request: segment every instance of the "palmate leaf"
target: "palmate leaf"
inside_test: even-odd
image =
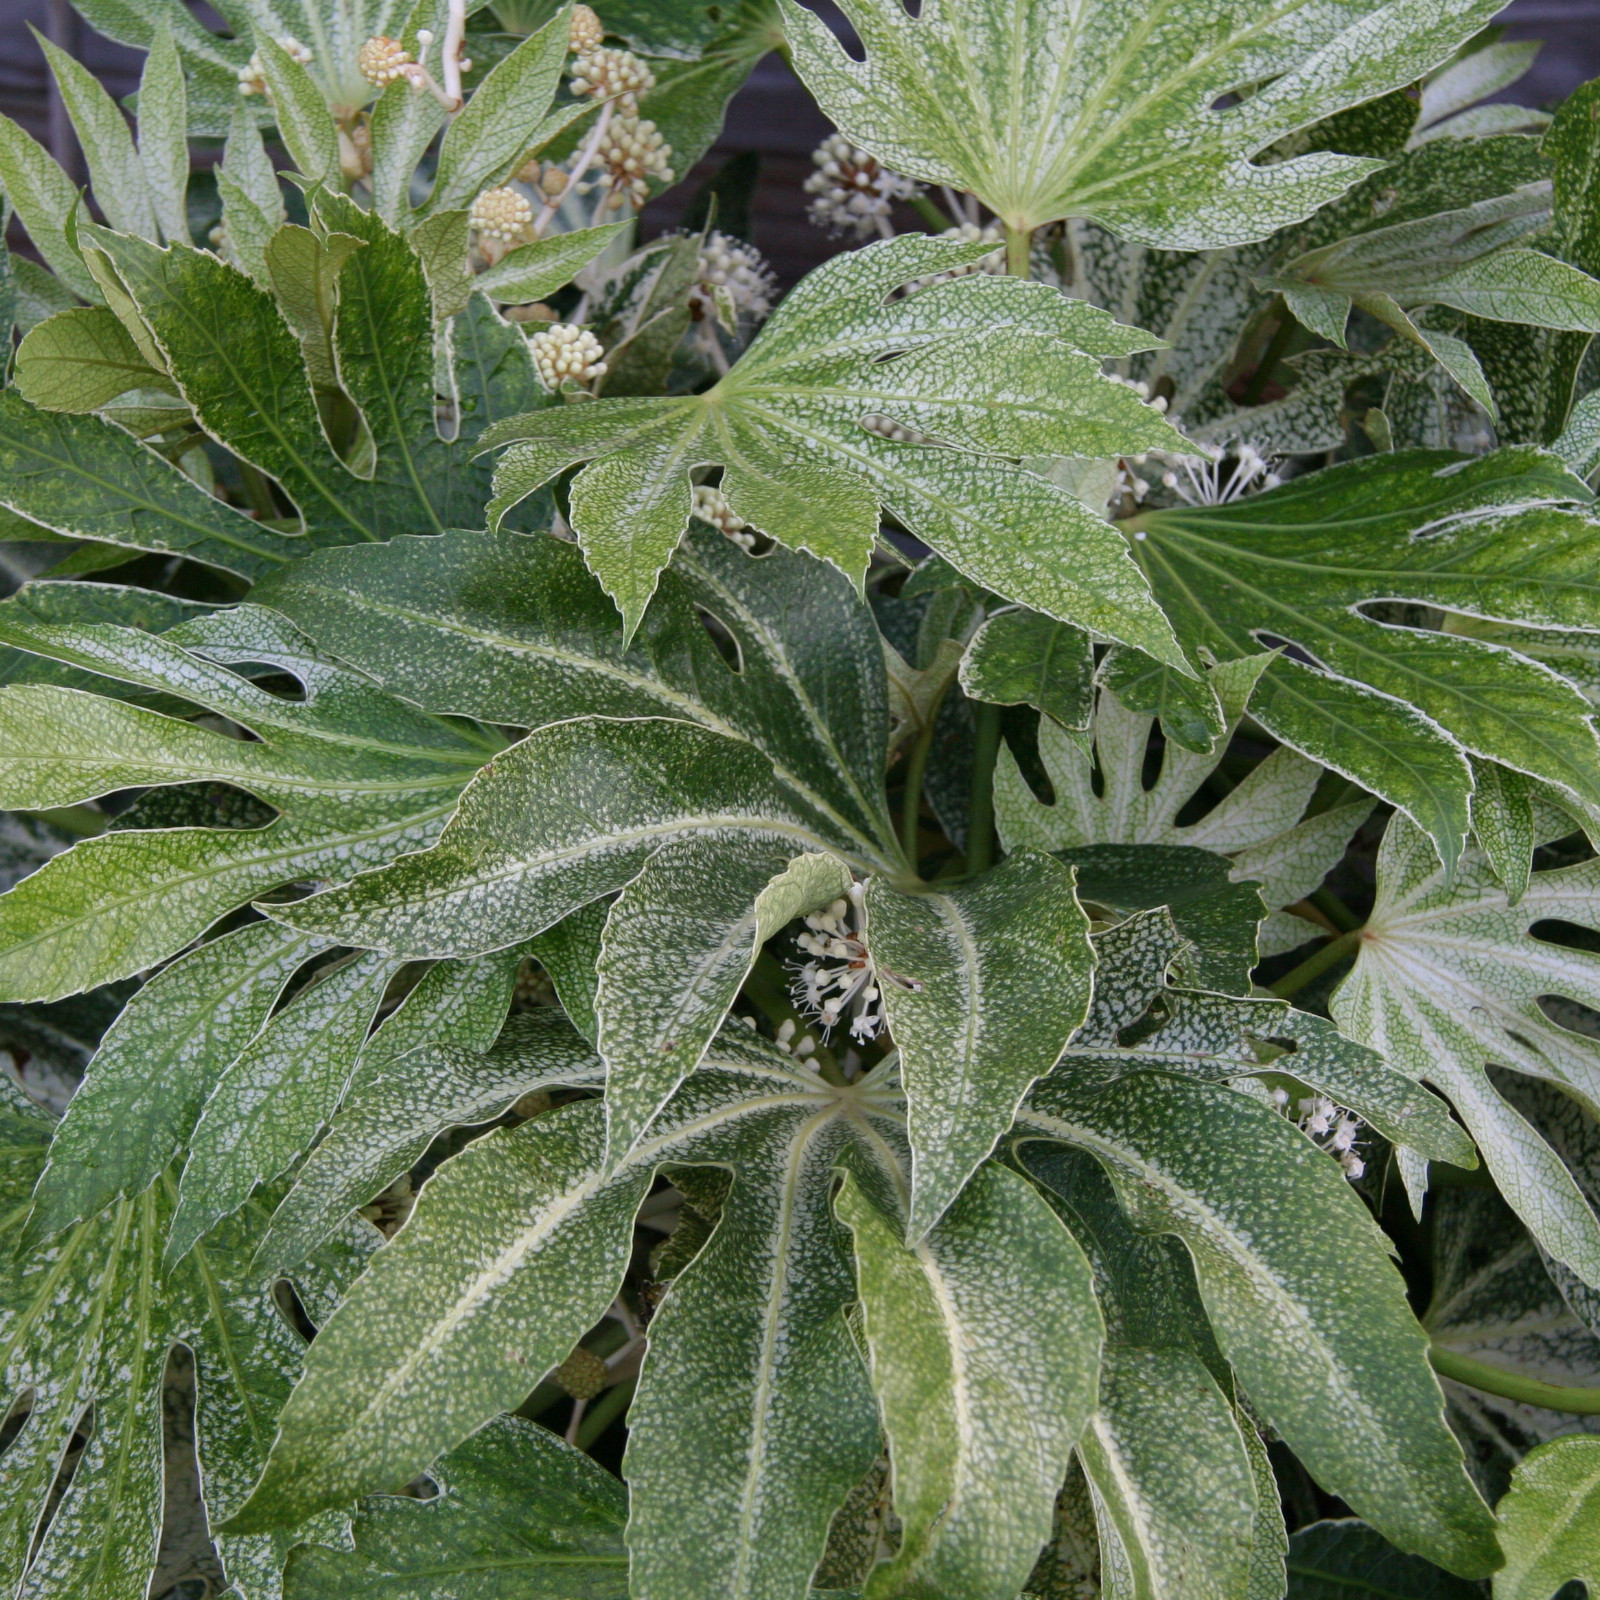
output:
[[[1087,1262],[1074,1240],[1028,1183],[1003,1167],[988,1164],[979,1170],[930,1233],[913,1246],[902,1241],[908,1224],[890,1189],[888,1209],[848,1179],[835,1205],[852,1232],[867,1344],[890,1451],[901,1540],[894,1557],[871,1574],[864,1591],[869,1598],[919,1594],[1012,1600],[1051,1530],[1055,1500],[1074,1443],[1094,1402],[1102,1329]]]
[[[538,1425],[510,1416],[496,1419],[428,1469],[439,1493],[428,1500],[383,1496],[364,1500],[352,1520],[354,1550],[342,1550],[308,1542],[292,1551],[284,1582],[284,1600],[575,1600],[628,1600],[627,1557],[621,1537],[627,1512],[626,1491],[615,1477]]]
[[[822,557],[859,582],[877,535],[881,507],[979,584],[1043,612],[1123,640],[1187,670],[1106,524],[1071,496],[1005,459],[1046,455],[1099,456],[1183,445],[1167,423],[1127,389],[1102,377],[1097,358],[1145,347],[1148,338],[1045,286],[983,276],[935,285],[887,305],[884,298],[914,278],[976,261],[983,246],[911,236],[833,258],[796,288],[729,373],[702,395],[611,400],[552,408],[489,430],[483,446],[512,445],[498,467],[492,519],[571,467],[590,462],[571,483],[571,521],[590,565],[634,632],[690,517],[692,469],[720,464],[722,491],[740,516],[778,541]],[[897,442],[861,425],[885,417],[923,442]]]
[[[1598,619],[1593,575],[1596,522],[1572,505],[1588,496],[1552,457],[1524,448],[1466,461],[1435,452],[1398,452],[1352,461],[1229,506],[1163,509],[1144,515],[1132,547],[1187,648],[1213,650],[1223,661],[1253,654],[1263,642],[1287,641],[1317,665],[1282,655],[1266,667],[1250,700],[1251,714],[1274,736],[1394,803],[1430,835],[1445,863],[1454,864],[1465,840],[1471,779],[1467,751],[1546,780],[1587,800],[1596,790],[1595,736],[1582,695],[1547,668],[1503,646],[1374,620],[1360,609],[1376,601],[1406,601],[1503,620],[1588,630]]]
[[[9,643],[59,662],[168,693],[250,728],[257,740],[232,739],[120,701],[55,686],[18,686],[3,691],[18,743],[4,777],[9,803],[41,806],[87,798],[136,784],[220,779],[254,792],[284,813],[264,829],[116,831],[85,840],[18,884],[0,903],[0,989],[11,998],[52,998],[138,972],[174,954],[228,911],[287,882],[341,874],[430,841],[494,741],[419,712],[321,657],[279,617],[247,609],[208,618],[191,643],[102,622],[56,623],[19,609],[0,626]],[[219,663],[232,659],[275,665],[301,679],[306,697],[295,702],[269,694]],[[37,740],[38,760],[24,753]]]
[[[855,1293],[844,1236],[828,1215],[834,1169],[842,1158],[903,1184],[893,1094],[835,1090],[738,1029],[686,1083],[655,1130],[608,1178],[602,1164],[604,1128],[599,1104],[574,1104],[478,1141],[438,1169],[408,1222],[317,1339],[318,1372],[302,1385],[245,1519],[262,1527],[296,1520],[299,1504],[337,1504],[365,1488],[397,1484],[524,1393],[610,1303],[631,1247],[633,1213],[660,1161],[732,1167],[736,1182],[712,1241],[680,1275],[651,1323],[651,1350],[630,1417],[631,1553],[653,1596],[801,1595],[822,1550],[830,1514],[879,1453],[878,1426],[870,1391],[843,1317]]]
[[[1593,1040],[1551,1020],[1539,997],[1560,995],[1593,1006],[1600,997],[1594,954],[1534,936],[1532,929],[1542,921],[1594,924],[1600,880],[1593,863],[1534,873],[1515,907],[1484,857],[1471,850],[1462,859],[1455,884],[1448,883],[1422,834],[1399,816],[1391,821],[1379,852],[1377,899],[1358,946],[1356,966],[1331,1000],[1333,1016],[1350,1036],[1380,1051],[1395,1069],[1432,1083],[1450,1098],[1500,1190],[1542,1246],[1591,1286],[1600,1287],[1600,1221],[1555,1152],[1496,1088],[1486,1069],[1493,1064],[1556,1083],[1593,1108],[1600,1104],[1600,1049]]]
[[[0,1391],[8,1408],[26,1396],[31,1408],[3,1458],[6,1493],[0,1512],[0,1583],[33,1595],[76,1600],[117,1600],[144,1591],[156,1560],[163,1505],[162,1388],[169,1351],[180,1341],[194,1353],[197,1382],[196,1428],[202,1492],[213,1527],[237,1505],[259,1468],[275,1414],[298,1374],[304,1345],[277,1305],[271,1283],[249,1275],[247,1264],[265,1217],[256,1204],[205,1240],[173,1274],[161,1273],[158,1254],[176,1189],[170,1174],[135,1199],[125,1200],[10,1262],[0,1294]],[[4,1087],[0,1123],[4,1245],[15,1251],[30,1189],[44,1157],[51,1121],[12,1088]],[[334,1512],[297,1532],[216,1540],[228,1577],[243,1600],[279,1600],[278,1577],[286,1551],[301,1536],[338,1539],[344,1519]],[[307,1303],[321,1308],[353,1274],[375,1235],[348,1228],[298,1276]],[[73,1430],[92,1405],[94,1427],[63,1499],[51,1510],[51,1490]]]
[[[973,193],[1010,227],[1026,230],[1068,216],[1090,217],[1132,240],[1171,249],[1204,249],[1262,238],[1338,196],[1373,167],[1367,160],[1320,151],[1267,165],[1253,159],[1282,138],[1343,109],[1404,86],[1447,58],[1494,13],[1488,0],[1360,0],[1331,9],[1253,3],[1205,9],[1132,10],[1109,0],[1077,8],[1061,0],[945,0],[912,17],[885,0],[850,0],[844,10],[863,42],[865,60],[849,59],[819,15],[784,0],[784,17],[797,70],[831,119],[850,139],[899,172]]]
[[[1180,826],[1176,820],[1215,773],[1252,692],[1263,661],[1258,657],[1222,665],[1196,688],[1211,701],[1199,710],[1214,721],[1210,738],[1186,738],[1180,712],[1162,718],[1168,736],[1155,780],[1145,781],[1154,705],[1131,711],[1114,690],[1100,690],[1087,753],[1060,729],[1041,722],[1038,754],[1055,791],[1052,805],[1037,800],[1008,746],[1002,748],[995,768],[995,805],[998,830],[1005,848],[1053,851],[1078,865],[1083,893],[1125,910],[1164,902],[1199,947],[1203,985],[1246,994],[1257,951],[1256,922],[1264,905],[1272,913],[1260,932],[1260,954],[1277,954],[1313,937],[1313,925],[1281,911],[1316,890],[1372,807],[1369,800],[1347,802],[1311,816],[1303,815],[1321,776],[1318,768],[1288,748],[1274,751],[1203,815]],[[1104,846],[1157,846],[1159,850],[1107,851]],[[1188,681],[1157,668],[1168,685]],[[1210,745],[1212,754],[1197,753],[1190,745]],[[1259,885],[1260,901],[1243,884]]]
[[[1253,1426],[1235,1410],[1232,1377],[1212,1340],[1186,1253],[1173,1238],[1141,1234],[1130,1225],[1095,1159],[1083,1151],[1035,1145],[1024,1149],[1024,1161],[1090,1258],[1107,1327],[1098,1403],[1077,1448],[1097,1510],[1107,1590],[1125,1600],[1215,1600],[1259,1593],[1251,1579],[1260,1567],[1267,1595],[1282,1595],[1284,1534],[1269,1468],[1267,1495],[1258,1494]]]
[[[1571,1437],[1539,1446],[1516,1468],[1509,1492],[1498,1508],[1507,1563],[1494,1580],[1494,1600],[1547,1600],[1566,1584],[1580,1580],[1588,1590],[1600,1583],[1600,1439]]]

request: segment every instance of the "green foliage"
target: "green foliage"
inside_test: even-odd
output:
[[[184,1460],[196,1461],[205,1571],[238,1600],[623,1600],[1307,1600],[1374,1592],[1537,1600],[1594,1571],[1592,1429],[1600,1407],[1600,1078],[1596,1071],[1600,632],[1591,477],[1600,464],[1593,85],[1550,116],[1481,101],[1528,66],[1476,0],[1180,7],[850,0],[860,60],[794,0],[601,6],[561,5],[225,0],[215,29],[175,0],[81,0],[91,22],[147,53],[134,112],[53,45],[46,53],[92,178],[88,196],[17,126],[0,120],[0,186],[41,260],[0,257],[0,325],[18,332],[0,391],[0,1045],[0,1590],[126,1600],[168,1583]],[[719,177],[686,206],[697,230],[644,239],[638,212],[712,145],[730,94],[781,39],[836,127],[806,187],[814,217],[854,243],[781,295]]]

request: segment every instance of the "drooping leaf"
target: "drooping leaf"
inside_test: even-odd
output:
[[[1030,1185],[1002,1166],[982,1166],[926,1237],[908,1246],[904,1217],[884,1210],[848,1179],[835,1205],[852,1232],[873,1380],[889,1441],[901,1538],[895,1557],[870,1575],[865,1591],[871,1598],[918,1594],[1009,1600],[1029,1573],[1050,1531],[1057,1492],[1074,1442],[1093,1405],[1102,1331],[1087,1262],[1071,1236]]]
[[[1590,1589],[1600,1584],[1600,1439],[1570,1436],[1539,1446],[1515,1469],[1510,1490],[1498,1507],[1507,1564],[1494,1578],[1494,1600],[1547,1600],[1568,1582],[1581,1581]]]
[[[285,1574],[284,1600],[571,1600],[628,1600],[627,1557],[622,1541],[627,1495],[615,1477],[538,1425],[510,1416],[494,1420],[428,1469],[439,1493],[426,1501],[381,1495],[363,1500],[352,1520],[353,1551],[307,1543],[293,1551]]]
[[[1101,377],[1097,357],[1139,347],[1142,337],[1044,286],[990,278],[939,284],[886,306],[882,296],[911,278],[975,260],[985,246],[911,236],[834,258],[795,289],[730,372],[705,394],[665,399],[613,399],[550,409],[489,431],[485,445],[513,445],[498,467],[492,519],[570,467],[589,462],[572,482],[570,517],[589,562],[633,633],[690,518],[692,467],[722,464],[721,488],[738,516],[782,543],[820,555],[859,583],[875,540],[881,506],[983,586],[1045,613],[1127,641],[1184,669],[1163,622],[1149,607],[1111,530],[1070,495],[1000,460],[1016,455],[1099,455],[1181,445],[1167,424],[1128,390]],[[885,416],[925,442],[895,442],[861,424]]]
[[[971,698],[999,704],[1031,704],[1067,729],[1088,729],[1093,705],[1094,658],[1089,638],[1083,631],[1026,610],[1010,610],[992,615],[967,644],[960,667],[962,687]]]
[[[1446,59],[1493,14],[1491,4],[1440,4],[1433,0],[1368,3],[1328,13],[1251,4],[1208,16],[1142,13],[1111,2],[1078,7],[1035,0],[948,0],[912,18],[885,0],[849,0],[844,9],[866,48],[864,61],[850,59],[817,14],[784,0],[784,17],[797,69],[829,117],[854,142],[897,171],[974,194],[1010,227],[1029,230],[1065,216],[1090,216],[1130,240],[1171,249],[1199,250],[1261,238],[1338,196],[1373,167],[1367,160],[1318,152],[1270,165],[1252,159],[1284,136],[1352,105],[1403,86]],[[1268,78],[1273,81],[1223,110],[1218,98]]]
[[[1008,1128],[1030,1084],[1049,1071],[1088,1009],[1092,964],[1087,918],[1074,895],[1071,875],[1048,856],[1024,850],[979,879],[943,891],[903,894],[874,877],[865,890],[866,938],[874,962],[890,1031],[898,1049],[908,1105],[908,1134],[913,1154],[913,1179],[908,1211],[910,1238],[919,1240],[939,1218]]]
[[[1425,1357],[1426,1340],[1409,1311],[1383,1237],[1332,1161],[1273,1110],[1225,1087],[1138,1075],[1097,1094],[1078,1094],[1063,1077],[1038,1086],[1021,1114],[1022,1131],[1087,1147],[1105,1166],[1127,1211],[1139,1227],[1176,1234],[1188,1246],[1217,1342],[1255,1404],[1317,1478],[1398,1543],[1467,1576],[1483,1576],[1498,1564],[1491,1517],[1466,1477],[1459,1448],[1444,1425],[1442,1399]]]
[[[176,1186],[168,1175],[136,1198],[125,1199],[12,1261],[0,1290],[0,1391],[8,1410],[25,1396],[32,1404],[4,1456],[7,1493],[0,1507],[0,1581],[45,1599],[118,1600],[145,1591],[155,1564],[163,1516],[162,1387],[170,1348],[181,1342],[194,1353],[197,1381],[196,1430],[201,1489],[213,1527],[238,1505],[260,1465],[274,1416],[299,1372],[303,1342],[283,1316],[270,1285],[245,1270],[264,1217],[254,1206],[204,1241],[173,1274],[162,1274],[158,1257]],[[49,1136],[50,1121],[13,1088],[0,1087],[0,1184],[4,1185],[6,1246],[10,1255]],[[279,1572],[290,1544],[307,1534],[337,1541],[343,1518],[337,1512],[295,1532],[216,1540],[225,1571],[243,1600],[277,1600]],[[351,1231],[305,1267],[299,1279],[308,1302],[320,1305],[351,1275],[367,1242]],[[52,1487],[75,1426],[92,1405],[94,1425],[64,1497],[52,1506]]]
[[[1571,505],[1586,494],[1556,461],[1533,450],[1515,449],[1464,462],[1435,452],[1392,452],[1344,464],[1227,506],[1159,510],[1146,515],[1135,553],[1189,649],[1210,648],[1224,661],[1257,651],[1262,634],[1296,645],[1318,663],[1314,669],[1282,655],[1267,666],[1250,701],[1252,715],[1278,738],[1390,800],[1425,829],[1447,863],[1455,863],[1465,838],[1470,777],[1465,750],[1588,796],[1595,787],[1594,735],[1582,697],[1553,672],[1503,646],[1374,620],[1360,608],[1382,597],[1552,627],[1591,627],[1597,615],[1591,589],[1595,522]]]
[[[1591,1005],[1600,1000],[1594,954],[1532,935],[1540,921],[1594,924],[1600,880],[1593,863],[1534,873],[1515,908],[1485,858],[1473,850],[1463,856],[1455,884],[1448,884],[1423,835],[1399,817],[1391,820],[1379,852],[1377,899],[1359,944],[1355,968],[1333,997],[1332,1011],[1342,1030],[1382,1053],[1397,1070],[1430,1082],[1448,1096],[1476,1143],[1499,1189],[1543,1246],[1589,1284],[1600,1287],[1600,1222],[1554,1151],[1496,1089],[1485,1068],[1494,1064],[1554,1082],[1593,1106],[1600,1104],[1600,1046],[1549,1018],[1539,997],[1558,994]]]

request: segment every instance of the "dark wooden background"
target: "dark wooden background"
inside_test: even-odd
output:
[[[754,204],[754,240],[789,284],[837,248],[807,222],[801,184],[811,169],[808,155],[829,127],[795,78],[775,55],[764,61],[732,104],[722,138],[701,167],[708,173],[736,152],[755,151],[761,155],[761,177]],[[30,24],[73,51],[119,96],[134,90],[142,55],[102,39],[78,19],[66,0],[0,0],[0,109],[18,120],[71,167],[77,158],[70,129],[53,100],[40,51],[29,30]],[[1600,0],[1514,0],[1502,14],[1510,38],[1540,38],[1546,45],[1531,73],[1499,98],[1540,106],[1552,105],[1590,77],[1600,76]],[[645,215],[647,233],[673,226],[700,170],[684,186],[650,205]]]

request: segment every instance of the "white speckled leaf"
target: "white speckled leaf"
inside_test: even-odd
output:
[[[1256,1405],[1324,1487],[1344,1499],[1395,1542],[1464,1575],[1483,1576],[1498,1563],[1491,1516],[1465,1474],[1459,1449],[1444,1423],[1442,1399],[1425,1356],[1426,1340],[1409,1311],[1383,1236],[1334,1163],[1277,1112],[1221,1086],[1140,1075],[1098,1094],[1078,1095],[1059,1078],[1038,1086],[1021,1116],[1022,1130],[1086,1147],[1104,1164],[1137,1226],[1175,1234],[1188,1246],[1217,1341]]]
[[[630,1417],[625,1470],[632,1500],[628,1536],[636,1600],[805,1600],[834,1512],[881,1452],[879,1425],[866,1373],[845,1317],[854,1295],[846,1236],[830,1212],[835,1167],[845,1158],[884,1181],[904,1181],[893,1123],[865,1118],[854,1128],[793,1070],[770,1075],[774,1103],[767,1109],[754,1097],[739,1122],[709,1129],[684,1154],[734,1169],[735,1184],[711,1240],[675,1279],[650,1328],[651,1343]]]
[[[866,934],[906,1090],[913,1179],[907,1220],[912,1240],[926,1233],[1010,1126],[1018,1105],[1032,1083],[1049,1071],[1087,1012],[1093,963],[1086,915],[1077,902],[1071,873],[1046,855],[1024,850],[981,878],[942,891],[903,895],[874,877],[866,886]]]
[[[611,901],[603,897],[581,907],[528,941],[527,950],[542,966],[568,1019],[589,1044],[598,1046],[598,1019],[595,1011],[601,943]]]
[[[1052,455],[1101,456],[1183,445],[1169,425],[1128,389],[1103,377],[1098,357],[1141,347],[1148,339],[1046,286],[982,275],[947,281],[886,305],[885,295],[914,278],[966,265],[990,247],[911,235],[836,256],[796,287],[729,373],[702,395],[661,398],[614,398],[531,413],[489,430],[486,445],[513,445],[498,467],[490,521],[566,469],[588,461],[571,485],[571,521],[591,567],[618,606],[631,637],[690,518],[692,468],[722,465],[721,487],[736,512],[779,542],[829,560],[859,585],[877,534],[880,505],[976,582],[1045,613],[1127,642],[1187,670],[1113,531],[1066,492],[1011,464],[1011,458]],[[885,417],[917,437],[897,442],[861,425]]]
[[[704,1053],[730,1009],[764,942],[793,918],[821,908],[844,893],[852,877],[838,857],[820,854],[794,857],[768,839],[687,838],[662,845],[618,896],[607,915],[597,967],[598,1048],[607,1068],[606,1116],[609,1159],[624,1157]]]
[[[1600,1584],[1600,1438],[1568,1437],[1539,1446],[1515,1469],[1510,1490],[1497,1509],[1502,1521],[1501,1537],[1506,1553],[1506,1565],[1494,1578],[1494,1600],[1547,1600],[1569,1582],[1582,1581],[1588,1591]]]
[[[1564,1086],[1591,1106],[1600,1105],[1600,1045],[1550,1020],[1538,1002],[1541,995],[1565,996],[1589,1005],[1600,1005],[1600,957],[1532,936],[1532,926],[1545,919],[1592,926],[1600,914],[1600,874],[1593,863],[1531,874],[1527,890],[1514,908],[1486,859],[1473,850],[1463,857],[1454,886],[1448,885],[1424,838],[1401,817],[1390,823],[1379,853],[1377,898],[1358,949],[1356,966],[1333,997],[1332,1011],[1344,1032],[1381,1052],[1396,1069],[1427,1080],[1449,1096],[1502,1193],[1544,1248],[1593,1286],[1600,1286],[1600,1223],[1555,1152],[1495,1088],[1485,1068],[1506,1066]]]
[[[1082,631],[1035,612],[1020,609],[1001,611],[988,618],[968,643],[959,665],[962,687],[971,698],[995,703],[1032,705],[1067,729],[1087,730],[1093,708],[1094,657],[1090,638]]]
[[[627,1557],[621,1540],[627,1505],[625,1489],[614,1476],[537,1424],[510,1415],[494,1420],[428,1469],[440,1492],[425,1502],[404,1496],[372,1496],[363,1501],[352,1519],[353,1551],[305,1544],[292,1553],[285,1580],[288,1600],[628,1600]]]
[[[982,1166],[927,1237],[907,1246],[904,1216],[885,1211],[849,1179],[835,1201],[839,1215],[851,1228],[874,1385],[888,1436],[901,1541],[893,1558],[870,1575],[864,1592],[872,1600],[911,1595],[959,1600],[1010,1600],[1032,1568],[1053,1526],[1055,1501],[1074,1444],[1094,1404],[1103,1329],[1087,1261],[1071,1235],[1027,1181],[1000,1165]]]
[[[428,709],[529,728],[580,714],[680,717],[749,739],[770,756],[780,777],[873,855],[893,834],[879,780],[885,761],[886,693],[873,617],[847,580],[820,562],[777,548],[756,564],[720,534],[698,525],[685,537],[630,648],[613,607],[569,540],[477,532],[326,551],[254,592],[392,691]],[[696,612],[714,615],[737,647],[738,672],[730,670]]]
[[[5,1494],[0,1500],[0,1583],[44,1600],[121,1600],[144,1593],[155,1563],[162,1513],[162,1386],[170,1347],[181,1341],[194,1353],[197,1376],[196,1431],[202,1490],[214,1524],[236,1504],[259,1468],[275,1414],[299,1369],[303,1344],[276,1304],[271,1284],[250,1278],[245,1268],[265,1216],[254,1205],[208,1238],[170,1276],[160,1272],[159,1253],[176,1190],[171,1176],[14,1258],[0,1286],[0,1399],[8,1409],[26,1394],[32,1406],[3,1459]],[[4,1239],[9,1255],[50,1135],[50,1120],[11,1087],[0,1088],[0,1186],[4,1199]],[[303,1530],[247,1539],[219,1538],[219,1553],[241,1600],[280,1600],[278,1574],[290,1544],[308,1535],[337,1540],[342,1518],[334,1514]],[[325,1249],[300,1278],[308,1303],[318,1304],[347,1272],[359,1235]],[[41,1530],[60,1462],[76,1422],[92,1404],[95,1425],[65,1494]]]
[[[421,1158],[435,1137],[449,1129],[489,1122],[527,1092],[559,1086],[594,1087],[604,1084],[604,1066],[559,1013],[544,1009],[512,1018],[499,1042],[487,1052],[436,1041],[384,1061],[378,1071],[368,1076],[365,1055],[356,1082],[324,1138],[308,1158],[275,1213],[254,1265],[259,1272],[276,1274],[292,1270],[352,1209],[370,1201]]]
[[[1030,229],[1063,217],[1093,217],[1126,238],[1165,248],[1195,250],[1259,239],[1335,198],[1374,166],[1367,160],[1318,152],[1268,165],[1252,159],[1286,135],[1350,106],[1403,86],[1444,61],[1493,14],[1492,0],[1362,0],[1333,6],[1248,4],[1139,8],[1107,0],[940,0],[912,17],[888,0],[844,0],[843,9],[863,41],[865,61],[850,59],[817,14],[784,0],[784,14],[797,69],[830,118],[855,142],[897,171],[973,193],[1010,226]],[[1224,110],[1216,103],[1246,84],[1258,86]]]
[[[150,981],[129,1002],[103,1038],[53,1137],[49,1160],[36,1191],[32,1227],[43,1235],[99,1212],[110,1200],[137,1195],[160,1174],[184,1145],[217,1078],[261,1029],[278,997],[298,968],[321,949],[319,942],[264,921],[242,928],[180,958]]]
[[[629,720],[581,717],[538,730],[490,762],[467,788],[437,847],[290,906],[271,907],[271,915],[296,926],[413,957],[479,954],[527,939],[584,904],[627,884],[660,847],[687,838],[770,841],[778,853],[837,848],[832,830],[779,784],[766,757],[742,740],[711,733],[690,723],[651,718]]]
[[[164,1259],[168,1267],[180,1260],[199,1237],[244,1202],[257,1184],[277,1177],[306,1150],[339,1104],[387,985],[400,964],[392,958],[369,951],[317,978],[274,1016],[219,1077],[187,1142],[189,1150]]]

